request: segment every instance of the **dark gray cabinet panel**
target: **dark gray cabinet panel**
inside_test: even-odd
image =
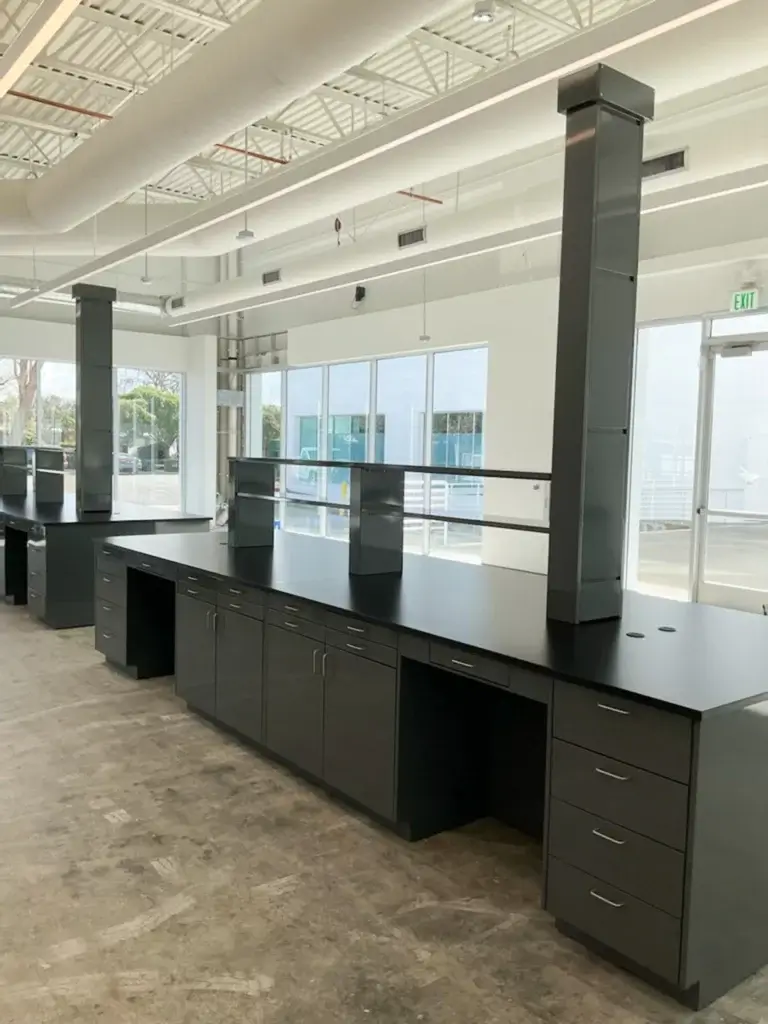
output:
[[[546,909],[560,920],[668,981],[677,983],[679,974],[681,931],[681,920],[652,907],[638,899],[553,857],[549,859]]]
[[[298,767],[318,777],[322,776],[323,732],[323,678],[321,672],[323,645],[316,640],[274,625],[267,625],[265,634],[266,644],[265,671],[266,701],[265,746]]]
[[[216,659],[215,606],[177,593],[176,600],[176,693],[191,707],[213,716],[216,709]]]
[[[324,735],[324,780],[331,786],[372,811],[389,819],[394,819],[394,794],[397,678],[395,669],[340,650],[328,648],[326,661]]]
[[[220,608],[216,622],[216,719],[256,742],[260,742],[262,738],[263,668],[263,628],[261,622],[241,614]]]
[[[684,850],[686,845],[689,790],[684,785],[559,740],[552,741],[551,790],[553,796],[679,850]]]

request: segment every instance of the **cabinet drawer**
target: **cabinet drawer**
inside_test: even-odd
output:
[[[27,562],[29,570],[33,570],[39,575],[44,576],[46,572],[47,558],[47,545],[38,546],[32,543],[28,543],[27,548]]]
[[[393,630],[377,624],[372,624],[334,612],[327,612],[326,623],[333,630],[347,634],[352,638],[361,638],[379,644],[395,648],[397,647],[397,633]]]
[[[265,601],[265,596],[264,592],[232,580],[223,580],[219,582],[220,594],[224,597],[254,605],[264,606]]]
[[[551,799],[549,833],[549,853],[562,860],[641,899],[675,917],[682,916],[684,869],[684,854],[559,800]]]
[[[98,572],[108,574],[123,579],[125,578],[126,569],[126,565],[121,553],[116,552],[102,547],[97,549],[96,564]]]
[[[126,636],[124,631],[118,628],[97,628],[95,635],[95,648],[104,655],[107,660],[122,666],[126,666]]]
[[[679,850],[685,850],[688,806],[688,788],[681,784],[559,740],[552,742],[551,791],[553,796],[636,832]]]
[[[95,628],[97,632],[102,631],[113,633],[117,631],[125,633],[126,623],[126,611],[123,606],[117,605],[97,597],[95,601]]]
[[[229,610],[253,619],[262,620],[264,617],[264,610],[263,606],[248,601],[242,598],[234,597],[227,594],[219,593],[217,599],[218,608]]]
[[[176,573],[176,569],[175,565],[169,564],[159,559],[145,556],[139,556],[138,560],[132,561],[131,568],[170,579],[175,579]]]
[[[207,602],[211,604],[217,604],[218,593],[214,590],[206,588],[199,584],[191,584],[180,580],[177,584],[177,593],[187,596],[191,598]]]
[[[47,578],[44,562],[41,567],[33,567],[32,563],[28,561],[27,578],[28,590],[30,589],[45,594],[47,587]]]
[[[321,642],[325,640],[326,629],[322,624],[305,619],[296,615],[270,608],[267,612],[267,623],[276,626],[290,632],[294,632]]]
[[[44,620],[46,613],[46,597],[43,591],[28,588],[27,595],[27,604],[28,612],[37,619]]]
[[[179,567],[177,577],[179,584],[186,584],[198,589],[218,590],[221,580],[212,574],[184,567]]]
[[[397,661],[397,649],[390,647],[329,629],[326,632],[326,641],[329,645],[352,654],[392,667],[396,667]]]
[[[690,776],[692,722],[685,716],[646,705],[633,700],[568,683],[556,682],[553,727],[554,735],[560,738],[676,780],[688,783]]]
[[[650,906],[633,896],[551,856],[548,865],[546,909],[557,919],[571,926],[650,971],[657,976],[676,983],[678,979],[681,938],[681,920]]]
[[[269,608],[280,614],[284,613],[290,616],[296,616],[322,624],[324,620],[323,609],[319,606],[306,601],[293,598],[288,595],[282,595],[278,593],[270,593],[269,598]]]
[[[96,575],[95,580],[95,592],[97,596],[104,599],[113,604],[124,605],[126,596],[126,584],[125,577],[99,571]]]
[[[507,665],[494,659],[447,644],[436,642],[430,642],[430,659],[431,663],[450,670],[475,677],[499,686],[508,687],[509,677],[509,669]]]

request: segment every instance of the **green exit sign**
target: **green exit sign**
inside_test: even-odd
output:
[[[759,305],[759,293],[757,289],[745,289],[733,293],[731,303],[731,312],[737,312],[752,311],[757,309]]]

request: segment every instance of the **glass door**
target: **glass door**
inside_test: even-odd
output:
[[[692,561],[692,598],[700,602],[768,615],[768,334],[712,338],[705,342],[703,354],[695,494],[696,519]]]

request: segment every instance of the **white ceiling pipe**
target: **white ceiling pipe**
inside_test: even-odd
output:
[[[560,235],[561,217],[554,216],[521,226],[495,231],[484,236],[456,241],[447,237],[443,245],[404,254],[398,259],[389,259],[387,252],[379,262],[355,269],[323,259],[316,260],[314,275],[308,267],[302,269],[303,282],[296,273],[281,291],[263,287],[257,294],[208,309],[186,312],[172,322],[180,327],[212,318],[255,309],[391,277],[514,247],[528,246]],[[719,241],[715,236],[729,233],[728,207],[721,205],[734,196],[740,202],[753,193],[761,195],[768,191],[768,163],[759,167],[723,175],[706,181],[697,181],[645,197],[643,201],[640,251],[641,259],[651,259],[679,251],[685,240],[700,235],[696,248]],[[742,217],[741,240],[763,238],[768,228],[768,205],[759,203],[750,216]],[[487,228],[491,223],[490,217],[485,222]]]
[[[41,285],[46,292],[61,289],[112,268],[144,252],[161,248],[176,239],[223,227],[232,231],[232,218],[250,208],[249,227],[261,239],[376,198],[402,186],[403,181],[422,181],[458,170],[562,134],[562,119],[556,112],[556,80],[597,60],[610,60],[614,66],[657,87],[662,101],[765,64],[768,19],[762,18],[764,0],[651,0],[644,4],[563,43],[475,81],[423,107],[392,118],[363,134],[291,164],[282,170],[185,216],[168,229],[151,232],[146,238],[83,264]],[[11,303],[15,309],[35,300],[40,292],[30,291]],[[717,28],[708,28],[709,16],[720,12],[728,19],[714,17]],[[686,52],[685,73],[681,73],[680,50]]]
[[[6,198],[0,188],[0,229],[19,234],[23,222],[28,232],[67,231],[218,141],[225,139],[252,121],[273,113],[381,49],[385,49],[412,30],[439,17],[457,5],[458,0],[368,0],[261,0],[260,4],[146,92],[132,99],[125,109],[47,173]]]
[[[43,0],[5,50],[0,61],[0,98],[4,97],[46,47],[79,5],[80,0]]]

